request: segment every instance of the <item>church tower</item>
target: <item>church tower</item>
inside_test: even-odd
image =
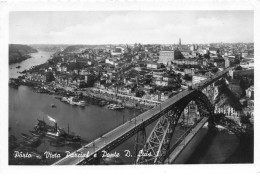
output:
[[[179,45],[181,45],[181,38],[179,38]]]

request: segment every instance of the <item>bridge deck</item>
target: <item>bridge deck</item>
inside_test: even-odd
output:
[[[136,128],[147,121],[148,121],[153,117],[158,114],[165,109],[177,102],[181,99],[187,96],[193,92],[194,90],[186,90],[176,95],[157,106],[141,114],[130,121],[127,122],[116,128],[104,135],[100,137],[67,156],[53,164],[56,165],[74,165],[78,164],[89,157],[93,157],[95,153],[99,152],[105,149],[107,145],[111,145],[120,138],[125,135],[126,136],[128,132]],[[193,86],[193,89],[195,88],[197,89],[201,87],[205,87],[205,86],[210,84],[221,77],[228,72],[226,70],[224,71],[213,76],[213,77]],[[76,155],[81,155],[79,154],[84,154],[88,156],[84,157],[72,157]]]

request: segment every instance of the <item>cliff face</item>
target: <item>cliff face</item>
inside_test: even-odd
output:
[[[243,106],[241,104],[239,101],[239,100],[241,97],[241,95],[236,91],[239,89],[234,90],[235,89],[230,89],[230,85],[224,84],[217,86],[218,90],[218,95],[216,97],[214,104],[220,107],[226,104],[230,105],[232,107],[237,111],[242,111]],[[241,89],[240,87],[238,88]]]
[[[14,63],[20,62],[29,58],[30,58],[30,55],[28,54],[38,52],[37,50],[31,47],[26,45],[14,44],[9,44],[9,64]]]

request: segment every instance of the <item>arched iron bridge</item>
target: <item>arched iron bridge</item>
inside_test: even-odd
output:
[[[218,73],[210,78],[201,82],[182,92],[174,96],[166,101],[155,107],[139,115],[132,120],[125,123],[98,138],[62,159],[53,164],[56,165],[71,165],[94,164],[100,159],[104,150],[108,152],[114,149],[134,135],[138,133],[155,121],[158,120],[156,124],[148,138],[142,146],[142,151],[151,152],[153,156],[147,157],[137,157],[135,164],[158,164],[163,163],[169,154],[170,145],[172,137],[179,119],[186,106],[192,101],[196,103],[201,119],[206,118],[209,124],[214,124],[214,108],[206,95],[201,91],[218,80],[226,76],[230,68]]]

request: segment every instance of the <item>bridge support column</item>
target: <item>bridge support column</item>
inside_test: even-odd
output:
[[[145,127],[143,124],[138,132],[137,132],[135,141],[134,152],[133,163],[136,164],[137,164],[137,158],[140,150],[143,149],[144,146],[146,142],[146,134]]]

